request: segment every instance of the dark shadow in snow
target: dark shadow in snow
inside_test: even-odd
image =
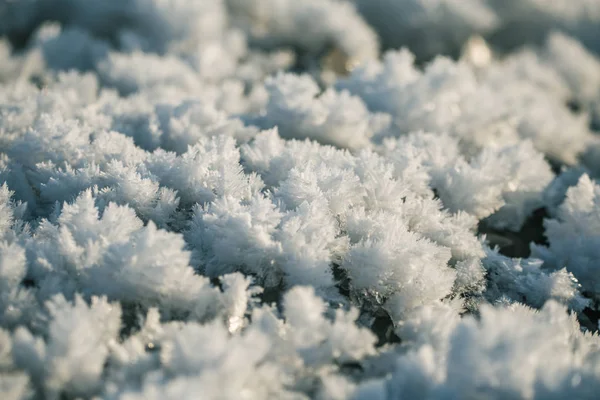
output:
[[[527,258],[530,254],[530,243],[534,243],[544,245],[549,245],[544,234],[543,220],[549,216],[545,208],[539,208],[533,212],[531,216],[526,221],[520,231],[516,232],[505,230],[498,230],[488,225],[485,219],[480,222],[478,228],[478,235],[485,234],[489,243],[490,247],[499,246],[500,253],[508,257],[517,258]]]

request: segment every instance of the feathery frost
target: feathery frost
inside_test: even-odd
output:
[[[322,400],[463,399],[595,399],[600,389],[599,311],[600,281],[600,2],[591,0],[0,0],[0,399],[318,399]]]

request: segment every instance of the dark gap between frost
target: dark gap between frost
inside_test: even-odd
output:
[[[532,213],[525,222],[520,231],[516,232],[496,229],[488,225],[485,219],[479,222],[477,233],[479,235],[485,234],[491,247],[498,246],[500,253],[508,257],[515,258],[526,258],[530,256],[530,243],[534,243],[542,245],[548,245],[548,241],[544,234],[543,220],[549,216],[545,208],[539,208]]]

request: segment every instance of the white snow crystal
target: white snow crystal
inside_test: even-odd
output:
[[[596,399],[600,390],[600,273],[600,1],[591,0],[0,0],[0,399],[310,399],[331,400],[462,399]]]

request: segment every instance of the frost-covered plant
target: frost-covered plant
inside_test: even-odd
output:
[[[324,143],[352,149],[357,149],[369,146],[370,138],[386,129],[389,124],[389,117],[383,113],[371,114],[359,98],[352,96],[346,91],[339,93],[330,88],[319,95],[320,90],[316,82],[309,75],[300,76],[288,74],[267,79],[266,86],[269,98],[266,108],[266,118],[262,125],[278,125],[280,134],[285,138],[309,138]]]
[[[454,212],[464,211],[480,219],[489,217],[489,223],[499,228],[518,230],[532,211],[544,205],[543,192],[553,177],[550,167],[539,152],[535,150],[530,141],[524,141],[512,146],[498,147],[489,146],[470,158],[461,157],[458,141],[446,135],[439,135],[416,133],[396,139],[385,139],[383,154],[392,159],[399,169],[404,167],[404,174],[406,178],[415,180],[419,176],[435,190],[447,209]],[[413,166],[405,167],[410,161]]]
[[[600,290],[597,271],[598,241],[600,230],[600,185],[592,181],[587,175],[582,175],[576,186],[569,188],[565,199],[556,212],[555,218],[544,221],[545,234],[548,239],[549,247],[532,245],[532,251],[535,256],[541,258],[551,267],[556,269],[565,268],[577,278],[585,291],[596,297]]]
[[[499,24],[499,20],[495,13],[485,1],[477,0],[437,0],[433,1],[419,0],[349,0],[356,3],[358,9],[369,23],[373,25],[381,37],[383,45],[388,48],[408,47],[415,50],[420,57],[427,58],[440,53],[445,54],[456,52],[469,37],[474,34],[484,34],[495,30]]]
[[[598,30],[597,24],[600,19],[600,6],[593,1],[583,0],[572,1],[560,0],[549,3],[538,0],[470,0],[466,1],[450,0],[403,0],[399,1],[385,0],[347,0],[355,4],[368,23],[372,25],[380,36],[384,47],[389,48],[410,47],[421,59],[427,59],[439,54],[457,54],[470,36],[477,35],[489,37],[496,46],[505,49],[513,49],[525,43],[540,41],[550,32],[559,29],[576,37],[595,52],[600,50],[600,43],[597,39]]]
[[[184,250],[185,243],[181,235],[157,229],[151,221],[145,228],[130,207],[109,203],[100,215],[95,205],[91,190],[87,190],[71,204],[64,204],[55,223],[45,220],[28,243],[32,261],[29,275],[40,287],[38,296],[44,298],[58,292],[70,297],[75,293],[104,295],[127,304],[133,303],[149,306],[161,306],[165,311],[176,314],[180,313],[200,320],[221,310],[218,290],[214,289],[207,278],[196,276],[190,265],[190,253]]]
[[[401,320],[403,314],[420,305],[441,299],[450,294],[455,278],[455,272],[446,266],[451,254],[449,249],[437,245],[415,233],[408,231],[400,218],[389,213],[381,212],[374,215],[365,214],[356,216],[348,223],[350,239],[354,242],[341,265],[348,273],[353,291],[374,298],[379,302],[384,302],[395,320]]]
[[[535,311],[521,305],[496,306],[485,305],[481,307],[481,316],[479,320],[469,317],[452,323],[445,338],[446,346],[434,349],[429,345],[423,345],[400,356],[394,362],[392,375],[367,381],[356,385],[347,382],[346,389],[349,398],[364,399],[422,398],[427,399],[458,398],[521,398],[525,399],[562,398],[572,396],[592,398],[597,387],[598,337],[582,333],[574,316],[567,313],[564,307],[552,301],[547,303],[541,311]],[[531,327],[523,330],[523,326]]]
[[[92,298],[91,305],[86,304],[81,297],[76,296],[73,304],[66,301],[62,295],[58,295],[46,303],[50,321],[47,330],[47,342],[33,336],[26,328],[18,328],[14,333],[12,353],[16,365],[29,372],[34,386],[48,398],[58,398],[61,393],[73,396],[89,396],[97,392],[101,385],[102,374],[111,341],[115,340],[119,332],[121,312],[121,306],[109,303],[105,298]]]
[[[455,62],[443,57],[436,58],[421,71],[413,65],[414,57],[407,49],[385,53],[382,61],[372,61],[354,70],[349,77],[338,80],[336,88],[345,89],[362,98],[370,110],[389,113],[393,119],[393,130],[396,135],[406,134],[414,131],[445,132],[461,140],[463,149],[469,155],[486,146],[492,144],[502,145],[515,144],[522,139],[531,138],[535,147],[552,158],[573,165],[577,156],[592,139],[586,116],[574,116],[564,105],[563,100],[547,95],[547,91],[522,78],[507,81],[506,75],[480,74],[465,61]]]
[[[528,42],[542,39],[548,32],[559,29],[576,37],[588,47],[598,53],[600,49],[600,43],[597,39],[598,29],[597,23],[600,19],[600,5],[593,1],[579,0],[572,2],[561,0],[549,3],[537,0],[516,1],[490,0],[484,0],[491,5],[501,20],[503,27],[499,30],[497,40],[499,44],[505,47],[512,47],[520,45],[523,41],[523,36],[515,34],[516,29],[524,28],[525,33]],[[537,22],[531,25],[532,20]]]
[[[239,199],[248,199],[262,188],[262,183],[256,174],[245,174],[239,162],[239,151],[231,137],[221,136],[212,138],[199,140],[194,146],[190,146],[184,154],[180,155],[160,149],[154,152],[146,162],[145,169],[163,185],[177,191],[183,205],[188,206],[210,202],[221,196],[232,196]]]
[[[553,272],[546,267],[541,259],[511,259],[500,254],[496,251],[486,248],[486,256],[483,260],[483,265],[486,270],[489,283],[485,295],[489,297],[490,301],[507,300],[524,303],[534,307],[541,307],[548,299],[553,299],[568,305],[574,310],[579,311],[589,305],[589,300],[584,298],[578,291],[581,286],[573,274],[564,268]]]
[[[335,0],[311,0],[300,2],[289,0],[225,0],[232,12],[234,23],[249,33],[251,40],[267,47],[280,46],[284,45],[297,47],[304,51],[311,53],[320,53],[330,50],[330,46],[342,52],[344,60],[341,69],[351,68],[353,64],[377,57],[379,49],[377,36],[358,14],[352,5],[343,1]]]
[[[599,7],[588,0],[555,1],[437,0],[25,0],[0,3],[0,399],[369,399],[552,399],[597,397],[600,365],[598,335],[598,254],[600,154]]]

